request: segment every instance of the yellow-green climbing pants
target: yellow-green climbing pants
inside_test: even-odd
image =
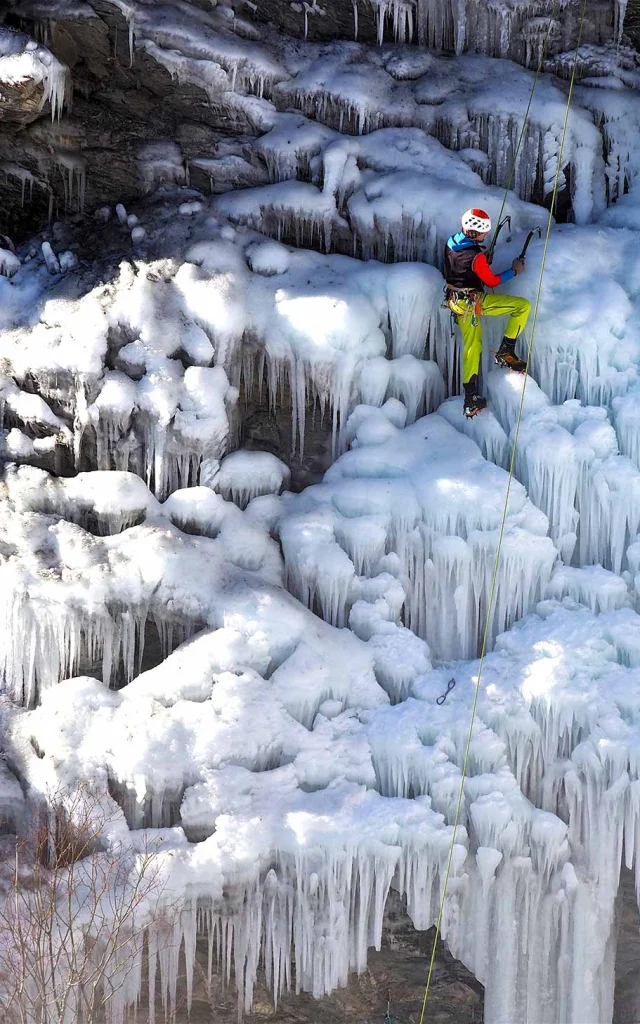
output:
[[[530,301],[522,297],[486,293],[482,300],[482,316],[494,316],[509,315],[509,319],[503,336],[514,340],[522,333],[527,322],[531,307]],[[469,382],[470,378],[478,373],[482,348],[482,323],[479,319],[475,327],[472,322],[471,310],[467,316],[458,315],[456,319],[460,327],[463,341],[463,383]]]

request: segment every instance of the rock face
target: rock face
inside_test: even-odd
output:
[[[60,120],[52,118],[40,84],[28,81],[10,89],[8,111],[3,114],[14,130],[0,130],[0,173],[4,172],[6,202],[0,215],[0,229],[17,237],[45,222],[48,215],[78,212],[106,203],[140,197],[165,181],[183,183],[189,178],[188,162],[197,158],[227,157],[233,180],[222,187],[255,185],[267,180],[264,169],[247,165],[242,158],[244,135],[255,136],[256,124],[240,110],[214,105],[202,89],[175,82],[167,70],[146,53],[137,51],[131,60],[128,23],[118,9],[106,0],[97,0],[91,5],[62,5],[55,21],[40,20],[45,9],[32,4],[17,5],[7,17],[6,25],[23,26],[46,37],[48,51],[70,69],[74,93],[68,93],[65,114]],[[170,156],[148,176],[141,153],[149,142],[157,147],[164,139]],[[191,173],[194,185],[210,190],[210,176],[196,166]]]
[[[638,938],[640,922],[635,895],[634,875],[627,869],[623,868],[621,876],[621,883],[618,898],[618,909],[619,929],[616,962],[616,980],[613,1024],[633,1024],[640,1018],[640,978],[638,974],[638,966],[640,951]]]
[[[639,0],[631,0],[628,4],[625,20],[625,33],[628,37],[633,47],[637,50],[640,45],[640,4]]]
[[[574,46],[581,3],[573,1],[562,5],[561,14],[551,1],[519,7],[515,4],[505,4],[500,8],[475,2],[457,4],[424,0],[316,0],[310,3],[287,0],[261,0],[255,7],[255,19],[275,24],[281,30],[295,36],[318,40],[341,38],[371,43],[387,41],[414,42],[457,53],[468,51],[508,57],[522,61],[527,51],[526,40],[546,31],[548,18],[557,19],[549,52]],[[609,38],[614,17],[611,4],[597,0],[589,5],[589,18],[583,32],[583,42],[600,43]]]
[[[42,84],[34,80],[28,80],[17,83],[9,83],[3,84],[2,93],[2,103],[0,107],[0,121],[4,122],[5,131],[8,126],[16,130],[36,120],[41,116],[44,100]]]
[[[0,109],[0,165],[5,198],[0,215],[0,231],[21,238],[51,217],[90,210],[101,204],[132,200],[151,191],[163,182],[190,183],[202,190],[219,192],[266,183],[271,175],[250,145],[271,126],[269,112],[262,103],[278,79],[262,73],[236,76],[223,55],[215,54],[215,80],[205,75],[197,43],[178,55],[160,34],[145,37],[145,22],[136,21],[119,0],[92,0],[88,2],[15,0],[5,13],[0,68],[8,63],[7,51],[24,50],[28,35],[43,41],[37,50],[44,62],[37,75],[15,80],[0,71],[4,97]],[[327,0],[323,3],[229,0],[215,4],[185,0],[181,8],[191,20],[190,39],[197,24],[225,28],[227,41],[235,35],[250,41],[275,29],[312,40],[419,41],[448,52],[468,51],[506,57],[534,67],[544,44],[547,57],[569,50],[576,39],[578,7],[574,0],[566,6],[547,36],[549,13],[543,0],[532,6],[533,16],[526,22],[509,8],[494,16],[491,6],[473,4],[458,24],[447,5],[401,0]],[[590,6],[582,41],[599,44],[614,34],[613,6],[603,3]],[[340,123],[355,133],[360,129],[340,112]],[[61,69],[53,94],[50,71],[54,65]],[[409,70],[393,73],[410,78],[420,72]],[[60,82],[66,89],[63,112]],[[155,157],[144,151],[155,146]]]
[[[273,23],[281,30],[295,36],[321,40],[327,40],[340,38],[353,39],[364,42],[376,42],[378,37],[378,27],[377,10],[368,0],[330,0],[326,2],[310,4],[285,2],[278,0],[263,0],[256,8],[255,16],[262,21]],[[392,5],[389,5],[389,12],[393,21]],[[405,8],[410,9],[411,5],[407,4]]]

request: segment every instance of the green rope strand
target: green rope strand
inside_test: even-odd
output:
[[[442,893],[421,1014],[418,1024],[424,1024],[425,1016],[433,973],[437,944],[440,933],[456,838],[461,812],[473,730],[477,709],[483,667],[488,644],[490,621],[495,595],[500,557],[506,522],[510,493],[514,472],[517,446],[523,411],[527,377],[530,365],[541,294],[543,278],[554,212],[557,200],[559,182],[575,80],[579,53],[588,0],[583,0],[578,36],[569,89],[564,122],[546,232],[530,337],[528,345],[526,367],[515,430],[504,505],[498,539],[485,626],[473,701],[470,725],[466,743],[457,804]],[[535,87],[534,82],[529,108]]]

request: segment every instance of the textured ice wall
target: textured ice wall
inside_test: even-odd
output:
[[[469,56],[456,60],[455,71],[447,59],[423,51],[393,50],[376,59],[372,53],[338,45],[331,55],[310,48],[308,59],[291,78],[274,89],[274,100],[281,109],[296,107],[308,116],[338,130],[358,134],[392,126],[415,127],[432,134],[452,150],[476,152],[477,168],[485,183],[506,187],[515,161],[511,186],[522,199],[530,199],[536,190],[547,196],[552,189],[566,103],[565,93],[554,78],[543,76],[536,85],[536,104],[527,110],[533,82],[533,74],[510,63]],[[601,136],[590,111],[575,103],[571,109],[563,154],[564,163],[571,168],[571,192],[575,217],[579,223],[589,222],[605,207],[606,195]],[[614,108],[599,100],[602,111],[599,121],[619,120]],[[516,154],[517,143],[527,112],[528,118],[525,142]],[[559,182],[561,191],[566,181],[563,173]],[[368,151],[375,154],[373,139]]]
[[[508,758],[521,788],[539,807],[559,815],[568,825],[567,836],[571,849],[583,851],[583,869],[590,882],[586,891],[566,874],[568,903],[556,905],[555,920],[560,923],[567,912],[566,923],[579,944],[571,953],[594,972],[586,986],[576,984],[576,978],[551,974],[531,984],[531,974],[520,990],[525,1003],[518,1004],[517,987],[506,996],[507,1002],[493,1002],[487,992],[486,1014],[491,1019],[607,1020],[611,1018],[615,944],[614,903],[623,851],[626,865],[638,865],[635,733],[637,726],[637,615],[627,609],[595,618],[591,612],[570,605],[562,610],[552,603],[540,606],[544,626],[533,616],[498,640],[496,652],[486,662],[478,716],[508,744]],[[435,697],[447,675],[441,670],[419,695]],[[454,699],[468,702],[468,690],[459,684],[468,677],[466,669],[454,692]],[[513,704],[507,695],[515,678],[521,696]],[[556,978],[559,986],[549,1003],[549,980]],[[541,999],[534,1010],[526,1001]]]
[[[634,235],[610,233],[611,229],[585,229],[583,234],[567,224],[557,232],[548,252],[539,319],[532,356],[533,375],[554,404],[577,396],[584,404],[610,406],[614,398],[625,393],[637,379],[638,347],[635,327],[635,284],[630,281],[627,272],[630,256],[625,245],[635,246]],[[532,272],[528,281],[524,279],[519,289],[534,301],[537,287],[540,245],[532,251]]]
[[[94,679],[72,679],[48,691],[39,709],[8,718],[15,756],[35,793],[57,780],[71,787],[80,775],[101,789],[108,778],[132,828],[145,822],[174,827],[162,833],[172,864],[167,898],[177,895],[185,907],[173,934],[178,946],[184,937],[189,992],[197,930],[209,928],[221,959],[232,966],[247,1009],[261,955],[274,993],[292,985],[320,996],[365,966],[367,946],[379,944],[384,903],[390,884],[404,895],[416,928],[428,928],[434,922],[457,796],[476,663],[458,663],[413,678],[414,697],[392,707],[375,682],[366,645],[325,625],[272,588],[276,608],[271,610],[250,586],[226,599],[227,627],[205,631],[115,695]],[[628,609],[596,617],[587,610],[546,601],[538,614],[498,640],[497,650],[486,659],[443,930],[450,947],[486,985],[486,1018],[497,1022],[543,1020],[561,1024],[610,1019],[613,1001],[614,907],[624,829],[626,862],[638,865],[636,831],[637,657],[640,618]],[[178,959],[160,956],[161,987],[175,1006]],[[115,1004],[138,999],[141,979],[133,974]],[[121,823],[112,829],[114,840],[136,843],[142,835]],[[452,674],[457,682],[444,707],[434,703]],[[288,609],[287,639],[277,615],[283,598]],[[175,756],[160,756],[170,740]],[[135,721],[138,743],[128,740]],[[335,940],[327,950],[327,928]]]
[[[287,514],[279,525],[289,583],[298,598],[337,625],[345,625],[358,594],[361,579],[389,571],[397,575],[406,592],[405,624],[427,640],[438,657],[474,657],[484,625],[507,478],[503,470],[484,460],[476,444],[462,436],[439,415],[429,416],[404,429],[392,422],[394,410],[359,407],[352,416],[352,447],[326,473],[323,482],[298,495],[285,495]],[[528,500],[523,488],[516,484],[511,490],[509,512],[489,630],[491,638],[535,605],[553,568],[558,553],[547,534],[548,521]]]
[[[235,441],[237,385],[258,396],[263,385],[270,403],[290,403],[298,445],[302,444],[308,403],[331,410],[335,446],[344,446],[346,417],[358,401],[378,405],[395,396],[407,406],[410,419],[436,407],[445,395],[459,390],[458,342],[450,333],[447,314],[439,308],[442,280],[436,269],[422,265],[383,265],[296,251],[211,219],[207,203],[189,218],[176,215],[168,229],[163,218],[145,220],[147,255],[142,274],[124,263],[113,284],[86,290],[85,280],[72,269],[67,270],[72,301],[51,300],[62,270],[52,277],[39,259],[22,265],[10,282],[0,277],[2,341],[6,379],[1,385],[6,429],[4,448],[10,456],[39,461],[63,454],[79,467],[130,469],[142,475],[161,497],[178,486],[198,482],[202,463],[217,461]],[[634,252],[634,235],[615,229],[563,227],[551,235],[532,358],[532,374],[554,403],[577,397],[588,405],[611,405],[637,381],[638,346],[635,326],[635,286],[627,271]],[[622,452],[637,460],[632,400],[614,414]],[[517,290],[535,301],[542,246],[535,241],[530,250],[530,272],[518,281]],[[485,373],[501,336],[502,322],[485,322]],[[495,397],[507,431],[512,428],[517,405],[503,391]],[[517,229],[512,242],[498,248],[497,267],[509,265],[525,234]],[[177,258],[155,260],[155,251],[172,236]],[[392,235],[404,204],[394,199],[386,214]],[[261,190],[249,190],[244,201],[254,210]],[[422,154],[425,137],[409,149]],[[437,365],[414,362],[426,354]],[[31,379],[41,394],[29,393]]]
[[[272,185],[226,194],[217,201],[216,207],[235,222],[248,225],[282,238],[328,250],[354,251],[363,255],[391,261],[419,259],[441,266],[442,251],[451,228],[449,209],[458,209],[471,201],[497,217],[504,195],[497,189],[486,185],[481,177],[462,159],[420,128],[382,128],[364,136],[344,137],[333,131],[327,139],[327,130],[308,119],[285,113],[279,116],[274,129],[259,140],[256,151],[264,157],[276,182]],[[504,212],[511,216],[514,230],[532,227],[539,221],[539,210],[509,194]],[[292,180],[305,174],[307,165],[314,183]]]
[[[638,130],[640,123],[640,106],[638,94],[640,80],[634,60],[632,73],[625,72],[623,57],[613,61],[611,53],[607,53],[608,61],[608,77],[589,78],[592,87],[580,86],[576,89],[578,101],[583,108],[590,111],[603,136],[607,190],[607,202],[611,204],[623,198],[637,177],[639,161]],[[601,81],[610,83],[614,88],[597,88]],[[616,213],[609,222],[615,224]],[[594,75],[593,68],[588,69]]]
[[[230,227],[201,197],[186,193],[167,235],[180,257],[155,259],[160,229],[150,214],[134,244],[138,272],[82,298],[85,281],[71,274],[67,302],[53,301],[44,280],[59,284],[65,261],[52,252],[0,283],[4,326],[6,453],[34,460],[52,445],[73,447],[77,463],[133,468],[169,498],[161,506],[137,476],[94,473],[68,481],[12,470],[2,496],[8,547],[2,551],[7,634],[5,672],[18,697],[43,707],[12,715],[12,735],[34,794],[57,780],[72,786],[88,776],[123,805],[118,837],[139,842],[141,825],[163,825],[175,856],[174,885],[186,907],[172,939],[185,942],[189,978],[199,906],[249,1005],[261,949],[274,991],[291,982],[320,995],[365,965],[367,944],[379,942],[384,899],[391,883],[406,896],[417,927],[433,923],[452,821],[476,665],[431,672],[428,646],[402,623],[402,615],[441,652],[475,652],[493,558],[506,476],[479,456],[505,466],[520,393],[499,372],[488,382],[495,415],[463,424],[456,398],[436,417],[418,418],[457,386],[456,353],[437,309],[442,281],[434,268],[368,265],[302,253]],[[635,250],[633,193],[605,215],[606,227],[554,230],[532,369],[543,391],[529,383],[517,472],[531,493],[513,486],[494,631],[544,598],[540,614],[503,639],[488,660],[445,925],[447,940],[487,987],[487,1020],[583,1023],[611,1018],[614,902],[621,854],[634,863],[637,827],[636,706],[637,616],[624,607],[638,592],[637,469],[617,454],[605,414],[612,407],[622,453],[637,460],[633,385],[637,377]],[[400,49],[372,60],[356,49],[342,79],[306,47],[285,71],[301,82],[331,73],[330,87],[302,92],[299,104],[334,127],[278,112],[265,96],[288,93],[281,60],[223,30],[216,11],[204,42],[194,22],[131,5],[132,41],[184,80],[250,109],[263,135],[255,147],[279,184],[235,200],[250,216],[316,245],[352,237],[351,212],[364,210],[360,241],[386,257],[436,254],[449,225],[430,212],[448,177],[454,204],[503,173],[531,76],[469,59],[455,82],[431,56]],[[281,590],[281,561],[269,536],[283,510],[278,498],[262,494],[242,514],[206,487],[174,488],[225,476],[218,463],[234,435],[235,386],[265,379],[272,403],[292,389],[302,432],[308,396],[333,407],[336,443],[354,445],[321,486],[294,500],[282,524],[290,580],[305,602],[352,633],[322,624]],[[571,133],[571,179],[576,215],[587,221],[633,177],[635,106],[587,83]],[[519,168],[519,188],[548,187],[564,91],[557,82],[543,86],[544,116],[533,133],[537,180]],[[194,629],[207,628],[153,671],[137,678],[144,622],[155,618],[163,656]],[[250,480],[241,465],[223,485],[241,501],[281,485],[282,469],[272,465]],[[514,117],[505,106],[493,128],[485,113],[510,73],[513,81]],[[368,128],[391,111],[406,120],[366,137],[336,138],[335,128]],[[174,1003],[177,963],[161,955],[162,987]],[[510,262],[530,221],[524,216],[496,260]],[[626,572],[553,565],[573,554]],[[140,979],[131,975],[113,1012],[138,999]],[[519,289],[535,290],[540,246]],[[435,704],[452,671],[458,683],[443,709]],[[164,153],[144,154],[152,175],[163,173]],[[603,125],[604,164],[594,129],[586,109]],[[608,409],[548,404],[577,398]],[[130,218],[119,208],[124,244],[129,245]],[[499,338],[497,324],[487,330],[486,356]],[[461,110],[471,126],[451,139]],[[473,75],[493,78],[484,98]],[[61,681],[79,670],[104,677]],[[463,150],[456,156],[423,129]],[[597,618],[574,605],[578,600],[605,614]],[[116,694],[107,682],[133,679]]]
[[[425,351],[440,358],[451,385],[456,361],[439,304],[443,280],[436,268],[412,264],[389,266],[295,250],[211,218],[211,208],[204,207],[188,219],[177,215],[169,228],[162,216],[146,221],[147,257],[138,272],[125,260],[112,284],[84,290],[82,278],[71,273],[72,299],[67,302],[50,301],[48,290],[56,284],[38,260],[23,266],[6,289],[0,327],[6,369],[14,379],[1,384],[7,426],[21,432],[5,441],[10,454],[38,457],[30,442],[41,427],[72,454],[76,465],[138,472],[161,498],[177,488],[200,482],[202,465],[212,467],[235,442],[237,389],[292,409],[293,447],[303,448],[307,407],[314,404],[331,414],[334,447],[343,447],[346,419],[360,392],[371,402],[397,395],[406,401],[413,417],[436,407],[446,394],[442,374],[433,362],[416,369]],[[381,388],[365,367],[388,353],[394,357]],[[171,238],[176,248],[173,259],[153,259],[153,251],[165,248]],[[42,396],[31,396],[18,385],[35,378]],[[370,394],[373,379],[380,398]]]
[[[456,4],[444,0],[351,0],[350,25],[354,41],[361,38],[363,20],[374,21],[378,43],[409,42],[419,43],[436,50],[454,51],[458,54],[467,49],[496,56],[531,61],[536,60],[551,21],[551,33],[546,53],[552,53],[575,44],[579,7],[577,0],[565,0],[555,5],[546,0],[523,4],[511,0],[498,8],[489,2]],[[584,43],[604,43],[613,36],[618,41],[623,28],[626,6],[622,1],[613,5],[595,0],[583,33]],[[288,12],[305,38],[332,12],[314,0],[311,4],[298,3]],[[236,20],[241,35],[257,25],[243,19],[251,5],[239,0],[230,0],[229,7],[236,9]],[[140,24],[145,24],[139,13],[140,5],[115,1],[126,16]],[[217,27],[228,27],[230,18],[222,18],[216,23],[212,18],[209,24]]]
[[[283,582],[283,565],[278,547],[270,535],[280,511],[276,498],[267,495],[253,499],[245,512],[206,486],[175,491],[161,506],[136,475],[117,472],[92,472],[61,480],[33,467],[7,468],[0,505],[5,526],[5,542],[0,561],[5,638],[0,666],[4,688],[15,701],[32,704],[59,681],[80,671],[92,670],[108,685],[130,680],[139,672],[145,648],[145,627],[152,622],[159,634],[161,658],[205,624],[218,626],[254,617],[264,603],[260,618],[279,631],[281,649],[288,651],[295,601],[273,589]],[[404,595],[398,580],[389,574],[362,585],[358,593],[361,618],[369,623],[362,649],[381,685],[396,699],[405,694],[413,678],[430,666],[427,645],[397,622]],[[299,607],[300,631],[332,631]],[[310,707],[300,712],[305,722],[317,709]],[[337,699],[329,683],[325,699]],[[388,622],[380,612],[385,603],[389,610]]]
[[[607,416],[607,409],[601,406],[583,406],[575,399],[553,406],[532,379],[526,383],[514,468],[516,477],[524,484],[533,503],[548,515],[550,533],[565,562],[576,565],[600,565],[617,573],[627,569],[626,549],[640,529],[640,475],[637,467],[630,459],[620,455],[615,431]],[[522,397],[524,378],[496,370],[488,378],[488,392],[497,415],[506,430],[510,430],[510,445],[515,441],[515,426]],[[630,404],[634,395],[633,391],[621,401]]]
[[[413,22],[437,50],[445,43],[459,54],[453,75],[450,59],[412,46],[370,48],[336,41],[330,54],[319,44],[295,42],[223,5],[206,12],[178,2],[166,2],[159,8],[131,0],[112,0],[129,25],[130,61],[139,52],[162,65],[179,85],[201,88],[210,104],[232,119],[239,115],[259,137],[220,159],[197,153],[192,162],[209,173],[218,190],[232,184],[238,168],[262,181],[266,169],[274,178],[314,175],[313,162],[331,139],[331,128],[360,133],[387,126],[414,127],[428,132],[464,156],[486,184],[505,186],[515,157],[514,191],[524,200],[550,195],[566,100],[566,85],[546,74],[539,80],[523,147],[515,153],[533,81],[533,72],[506,61],[460,53],[465,48],[535,62],[550,24],[548,54],[566,48],[550,66],[564,74],[567,49],[576,31],[576,3],[563,4],[554,22],[547,4],[473,4],[451,11],[440,0],[408,4],[403,0],[376,3],[380,27],[390,18],[399,39],[411,37]],[[620,32],[624,11],[618,4],[615,28],[610,4],[599,3],[590,11],[580,67],[585,84],[574,94],[559,184],[570,192],[573,215],[579,224],[595,219],[605,204],[620,197],[634,177],[639,112],[633,95],[621,96],[619,88],[635,84],[627,51],[591,45]],[[149,189],[159,182],[188,180],[188,163],[174,141],[139,152],[139,167]],[[311,218],[287,216],[287,206],[279,215],[301,244],[328,244],[330,211],[322,197],[315,196]],[[79,153],[56,152],[52,166],[63,174],[67,203],[75,193],[82,209],[87,161]],[[56,111],[63,77],[54,68],[55,59],[41,47],[36,61]],[[317,126],[299,131],[301,146],[293,146],[288,129],[295,107],[307,113]],[[5,171],[33,190],[34,175],[27,169],[9,163]],[[389,243],[384,239],[363,239],[366,251],[379,255]],[[424,243],[402,256],[432,252]],[[366,159],[358,172],[361,187],[366,184]],[[40,15],[24,1],[25,18]],[[334,245],[339,237],[339,220],[332,227]],[[304,18],[315,9],[303,4],[301,10]],[[419,213],[405,210],[405,221]],[[83,8],[73,15],[87,17]]]
[[[417,41],[434,48],[453,50],[459,55],[465,50],[518,60],[535,66],[548,35],[546,53],[574,44],[577,32],[578,4],[563,1],[555,5],[547,0],[524,4],[510,1],[498,6],[488,2],[455,4],[441,0],[416,0]],[[583,36],[585,42],[602,42],[611,38],[614,19],[610,4],[596,3]],[[616,5],[616,20],[621,24],[624,20],[625,5]]]
[[[171,261],[150,258],[167,226],[147,222],[150,253],[143,273],[134,274],[125,263],[114,284],[83,294],[81,279],[68,270],[78,298],[64,304],[49,300],[50,275],[38,260],[23,266],[3,291],[5,367],[14,375],[2,383],[5,423],[4,449],[8,455],[37,462],[61,449],[73,453],[76,465],[135,470],[162,496],[180,486],[214,479],[220,458],[234,441],[236,384],[258,397],[265,386],[270,405],[291,401],[294,426],[302,442],[309,401],[332,410],[335,447],[348,443],[347,416],[358,401],[375,406],[400,398],[411,420],[437,407],[447,393],[458,390],[458,353],[439,305],[441,278],[434,268],[418,265],[383,265],[298,251],[211,220],[206,205],[193,216],[174,218],[175,244],[183,255]],[[540,305],[531,370],[554,401],[578,396],[590,404],[616,404],[614,417],[622,452],[636,459],[633,393],[622,399],[637,378],[638,346],[635,328],[634,285],[627,272],[633,237],[619,230],[565,227],[553,233]],[[636,498],[631,476],[603,431],[564,411],[573,432],[595,452],[596,461],[577,491],[558,453],[545,449],[556,461],[555,477],[545,482],[549,468],[540,445],[526,445],[539,469],[528,471],[523,447],[517,471],[551,521],[552,535],[568,559],[580,503],[586,512],[574,556],[580,564],[598,562],[619,572],[624,565],[624,548],[636,536]],[[512,431],[518,409],[521,379],[495,373],[488,377],[489,392],[504,431]],[[487,458],[505,466],[508,455],[504,435],[462,423],[453,403],[450,422],[475,436]],[[518,285],[534,301],[542,245],[533,243],[530,271]],[[525,415],[549,405],[545,394],[529,382]],[[485,363],[499,342],[501,323],[486,322]],[[521,241],[517,231],[512,242],[499,249],[497,260],[507,265]],[[409,159],[433,149],[413,138]],[[42,395],[32,395],[19,384],[36,379]],[[587,465],[581,454],[574,466],[576,479]]]
[[[16,701],[32,704],[46,689],[85,666],[98,671],[107,685],[121,676],[128,680],[139,670],[144,648],[144,632],[147,621],[157,624],[162,656],[216,615],[216,594],[231,586],[240,586],[245,574],[274,584],[281,580],[280,556],[262,521],[255,521],[208,489],[203,496],[198,488],[175,493],[164,507],[158,504],[138,477],[122,473],[90,473],[61,482],[36,469],[24,467],[6,476],[2,506],[4,545],[1,558],[3,641],[0,671],[5,691]],[[191,527],[204,517],[200,537],[187,536],[174,526],[172,520]]]

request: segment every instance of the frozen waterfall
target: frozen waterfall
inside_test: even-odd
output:
[[[394,892],[417,932],[433,927],[443,900],[442,938],[484,987],[486,1024],[605,1024],[613,1019],[621,869],[633,871],[640,894],[640,284],[638,273],[640,77],[623,0],[590,8],[580,51],[549,244],[533,239],[525,273],[503,287],[537,306],[528,377],[494,367],[505,319],[485,318],[480,382],[490,407],[474,419],[463,417],[461,342],[443,300],[442,248],[467,206],[510,217],[495,252],[494,269],[509,268],[531,228],[545,227],[562,135],[580,11],[575,1],[360,0],[285,4],[288,37],[256,3],[120,0],[42,3],[16,0],[11,17],[38,25],[38,41],[13,28],[0,28],[0,83],[9,120],[33,149],[0,165],[26,209],[60,182],[60,205],[79,212],[24,243],[0,236],[0,805],[3,852],[47,802],[73,822],[74,798],[89,791],[104,819],[98,848],[80,861],[85,880],[103,857],[122,858],[127,870],[73,939],[96,949],[145,860],[161,881],[162,900],[139,908],[134,935],[112,957],[119,983],[103,990],[109,1024],[189,1012],[216,977],[236,986],[240,1018],[264,982],[276,1007],[287,993],[331,996],[385,942],[385,911]],[[138,189],[83,214],[97,190],[94,135],[72,149],[71,83],[76,77],[86,111],[110,93],[86,84],[82,60],[69,72],[55,49],[76,20],[101,32],[120,89],[165,96],[167,139],[136,134],[130,155]],[[20,91],[57,124],[55,145],[38,141],[42,121],[24,122]],[[61,921],[84,896],[73,892],[58,904]],[[316,41],[334,20],[343,38]],[[64,1024],[78,1016],[80,987]],[[527,352],[532,320],[517,346]]]

